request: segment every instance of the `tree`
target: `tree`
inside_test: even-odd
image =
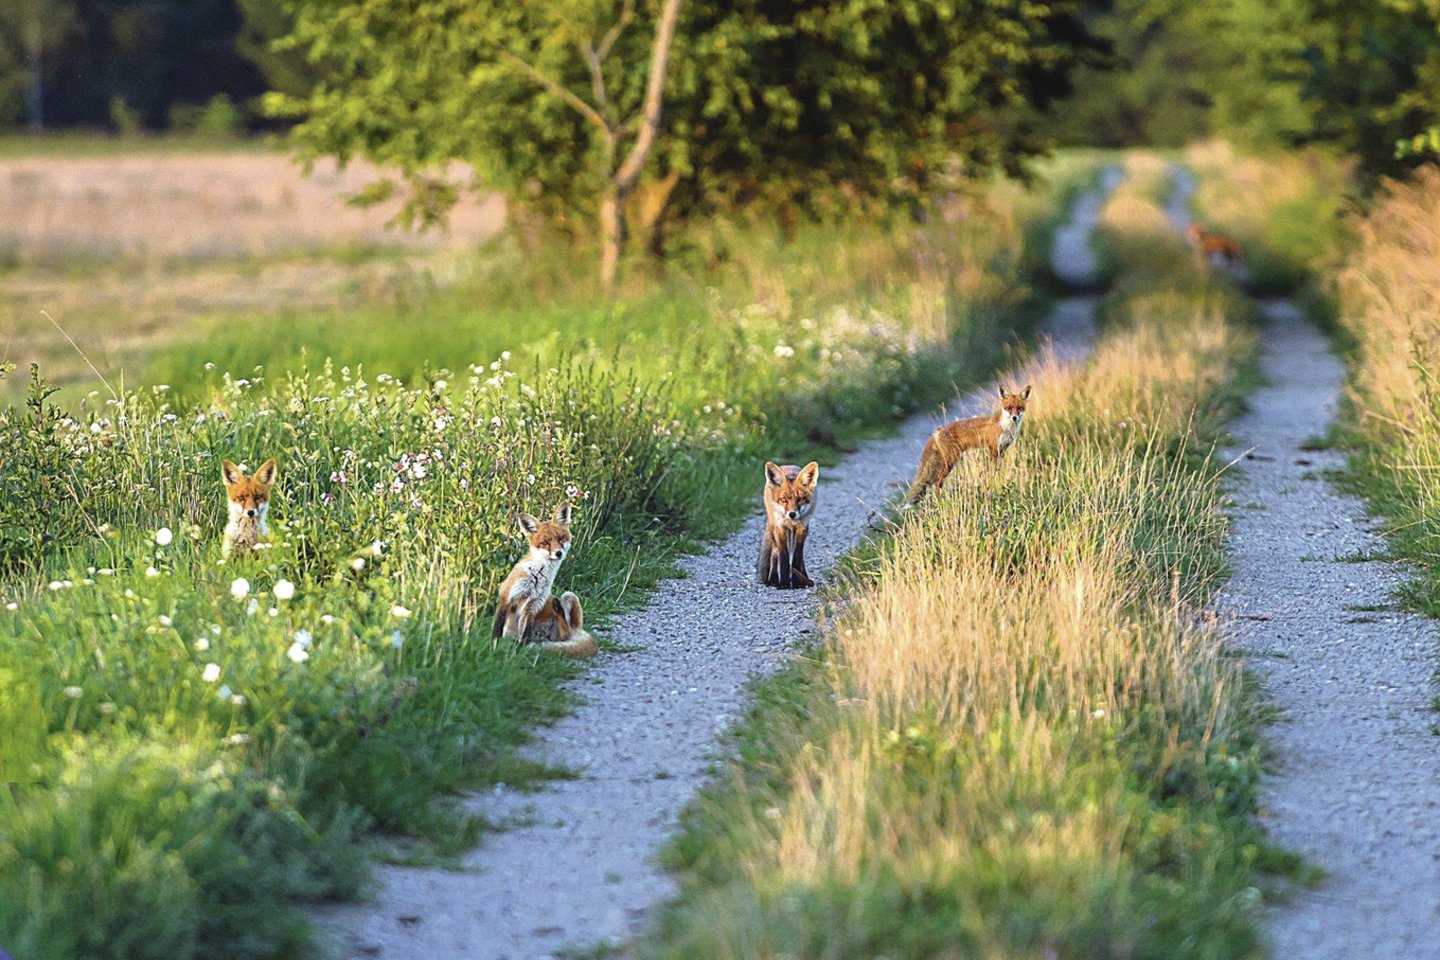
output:
[[[1314,25],[1305,38],[1301,53],[1305,96],[1317,105],[1314,138],[1335,142],[1361,159],[1362,166],[1371,173],[1394,174],[1419,161],[1429,150],[1433,131],[1440,127],[1440,0],[1308,0]],[[1440,135],[1435,135],[1435,145],[1440,148]]]
[[[465,161],[483,182],[565,224],[599,224],[602,280],[612,280],[625,234],[625,200],[647,176],[661,206],[676,188],[685,212],[768,197],[815,206],[825,197],[915,198],[946,172],[1011,167],[1043,146],[1035,127],[1001,115],[1009,105],[1044,104],[1065,91],[1072,67],[1099,48],[1079,20],[1080,0],[954,0],[942,4],[928,0],[688,0],[422,0],[285,0],[297,20],[292,41],[329,65],[325,79],[306,97],[272,96],[271,109],[300,121],[294,134],[303,156],[362,157],[399,170],[408,187],[406,211],[422,220],[442,214],[456,191],[443,174],[450,161]]]
[[[0,123],[24,116],[32,130],[40,131],[46,126],[44,88],[46,49],[63,36],[73,17],[73,5],[59,0],[20,0],[0,7]]]

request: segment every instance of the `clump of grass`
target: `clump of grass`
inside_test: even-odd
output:
[[[1231,295],[1214,287],[1189,286],[1183,273],[1170,291],[1122,305],[1090,364],[1081,370],[1048,369],[1037,377],[1027,433],[995,471],[976,463],[954,473],[944,493],[854,563],[844,605],[812,659],[759,688],[756,709],[739,736],[740,759],[689,814],[686,831],[669,852],[685,890],[640,951],[648,957],[1239,957],[1257,950],[1258,879],[1263,868],[1292,865],[1264,843],[1252,819],[1260,765],[1255,711],[1240,667],[1195,613],[1225,571],[1221,548],[1226,523],[1212,443],[1237,405],[1256,340],[1247,325],[1226,322]]]
[[[1387,517],[1392,554],[1414,562],[1413,576],[1401,589],[1401,599],[1431,616],[1440,616],[1440,570],[1434,546],[1440,536],[1440,387],[1435,376],[1440,343],[1440,232],[1433,214],[1440,201],[1440,172],[1430,168],[1419,170],[1411,181],[1386,184],[1370,213],[1351,219],[1352,242],[1344,267],[1337,272],[1340,323],[1353,346],[1350,388],[1342,438],[1351,449],[1350,473],[1356,489],[1368,497],[1373,510]]]

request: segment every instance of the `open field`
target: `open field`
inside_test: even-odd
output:
[[[313,313],[238,306],[223,326],[244,332],[208,371],[187,345],[159,341],[138,391],[71,393],[4,412],[0,505],[0,670],[23,695],[2,700],[5,795],[0,803],[0,928],[6,948],[23,957],[283,957],[304,948],[295,902],[353,895],[365,873],[355,842],[367,830],[423,840],[421,857],[464,848],[486,824],[449,810],[442,797],[459,788],[552,774],[514,755],[529,726],[565,707],[554,683],[568,667],[488,639],[493,588],[517,554],[512,516],[572,497],[578,505],[577,547],[562,576],[598,622],[668,570],[676,552],[737,522],[752,498],[754,458],[819,456],[998,362],[1033,313],[1027,238],[1042,237],[1056,200],[1001,184],[976,191],[954,217],[921,227],[900,223],[807,236],[787,247],[772,235],[716,232],[730,250],[714,273],[677,277],[606,308],[525,286],[554,268],[554,260],[502,270],[482,261],[466,283],[311,323]],[[254,466],[268,455],[281,460],[269,550],[221,565],[221,458]],[[357,339],[366,370],[325,361],[333,335]]]
[[[34,140],[0,143],[0,357],[21,366],[40,361],[54,384],[94,381],[86,360],[44,316],[52,317],[112,382],[130,381],[159,350],[208,338],[213,330],[238,317],[276,319],[280,329],[322,314],[414,298],[468,275],[475,248],[496,236],[505,222],[503,203],[496,197],[465,200],[446,231],[417,234],[387,227],[395,204],[363,209],[347,206],[343,200],[377,177],[364,163],[341,171],[325,162],[309,178],[284,154],[262,149],[203,149],[167,141],[99,141],[64,138],[36,157]],[[15,391],[0,390],[0,398],[16,399]]]

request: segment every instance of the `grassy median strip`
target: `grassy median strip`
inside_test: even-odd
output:
[[[1110,303],[1107,329],[1092,360],[1079,370],[1049,369],[1036,378],[1030,423],[997,471],[979,462],[953,475],[944,492],[851,561],[851,577],[819,647],[758,691],[756,709],[738,736],[739,757],[690,813],[685,832],[669,851],[684,888],[641,951],[648,957],[778,958],[903,957],[1235,957],[1255,955],[1259,874],[1289,862],[1266,846],[1252,819],[1260,763],[1256,711],[1241,668],[1195,612],[1225,572],[1223,494],[1212,444],[1240,400],[1253,367],[1256,339],[1242,298],[1198,274],[1174,234],[1156,233],[1121,270],[1149,270],[1151,283]]]
[[[1433,617],[1440,617],[1440,382],[1436,378],[1440,365],[1440,234],[1433,213],[1440,201],[1440,173],[1432,168],[1419,171],[1410,181],[1387,183],[1366,216],[1351,219],[1348,256],[1331,274],[1338,297],[1339,329],[1348,349],[1351,371],[1350,389],[1339,435],[1351,452],[1347,478],[1353,488],[1368,499],[1372,511],[1386,518],[1386,530],[1393,555],[1411,561],[1411,577],[1399,591],[1402,602]]]

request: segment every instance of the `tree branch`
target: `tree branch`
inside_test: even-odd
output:
[[[614,131],[614,120],[606,89],[602,67],[603,56],[594,45],[579,44],[581,54],[590,71],[592,92],[600,115],[604,119],[606,130]]]
[[[614,182],[622,193],[628,192],[638,179],[658,132],[670,51],[673,43],[681,0],[664,0],[656,32],[649,73],[640,116],[641,124],[635,143],[614,176]]]
[[[594,107],[568,88],[498,42],[493,45],[500,55],[545,88],[560,98],[589,121],[608,134],[611,133],[611,128],[602,114]]]

